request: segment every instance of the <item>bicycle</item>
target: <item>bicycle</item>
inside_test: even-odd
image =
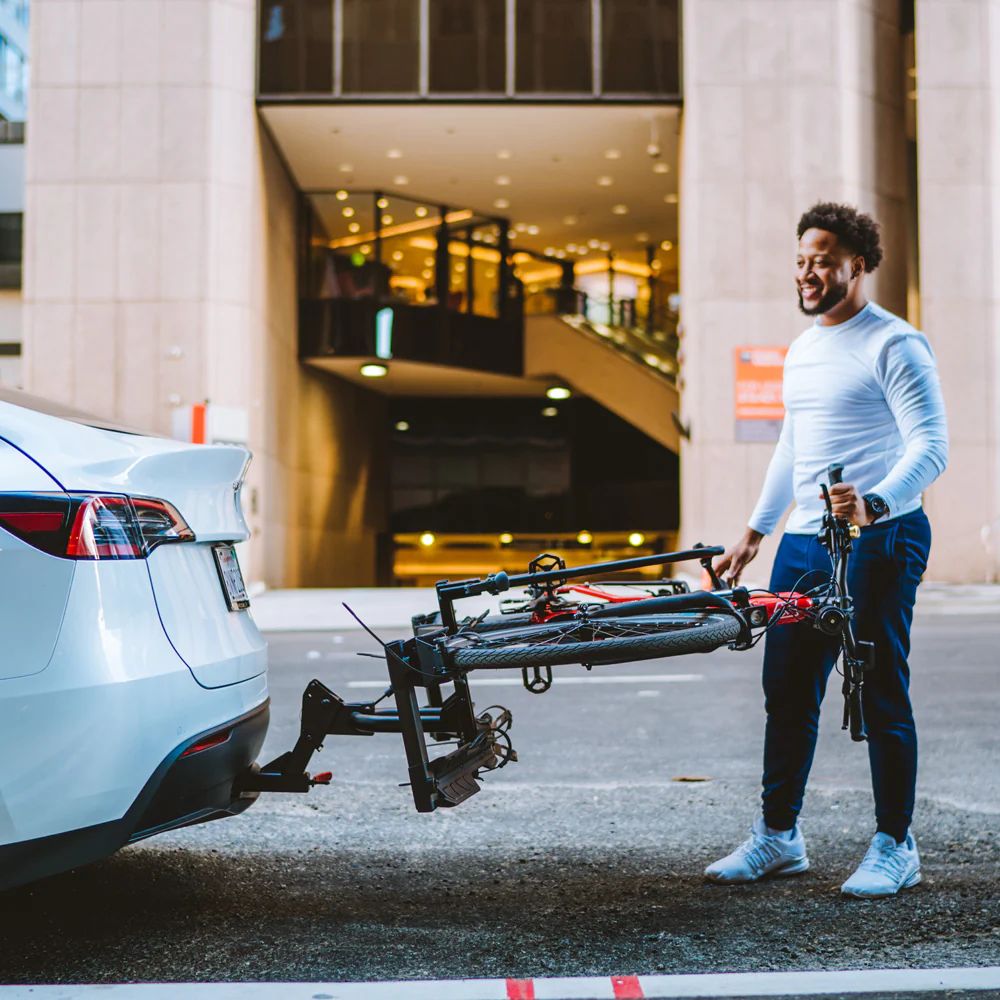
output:
[[[383,649],[390,683],[382,697],[373,702],[346,703],[317,679],[304,691],[300,735],[293,750],[241,777],[235,792],[302,791],[331,780],[330,771],[311,777],[305,769],[328,735],[370,736],[378,732],[402,733],[414,805],[421,813],[458,805],[479,790],[483,772],[498,770],[517,759],[509,735],[512,713],[498,705],[476,714],[468,676],[478,669],[520,669],[526,689],[541,694],[552,688],[552,666],[580,663],[587,667],[714,650],[726,645],[733,650],[751,649],[771,628],[788,623],[809,623],[841,643],[845,728],[856,742],[866,739],[862,702],[864,677],[874,666],[874,645],[854,639],[851,624],[855,612],[848,590],[848,557],[860,529],[833,515],[827,484],[821,485],[826,509],[819,537],[831,556],[831,572],[811,588],[780,593],[725,586],[712,567],[723,548],[698,545],[688,550],[570,568],[559,558],[547,553],[530,562],[527,573],[510,576],[503,571],[481,578],[437,583],[437,611],[413,618],[413,638],[385,643],[357,619]],[[666,578],[651,584],[572,582],[657,565],[663,566],[696,560],[711,582],[711,590],[691,591],[682,581]],[[524,598],[504,601],[500,613],[459,620],[454,607],[457,600],[487,594],[499,596],[517,587],[525,588]],[[456,743],[455,749],[439,757],[430,756],[427,735],[439,744]],[[834,463],[828,470],[831,485],[841,481],[843,467]],[[444,699],[442,685],[451,683],[454,692]],[[377,707],[391,696],[395,708]],[[427,704],[420,705],[419,689],[425,690]]]

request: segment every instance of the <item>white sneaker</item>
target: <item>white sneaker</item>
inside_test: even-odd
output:
[[[791,834],[778,836],[770,834],[762,818],[758,817],[751,828],[750,837],[731,854],[709,866],[705,871],[707,877],[716,882],[730,884],[755,881],[766,875],[792,875],[806,871],[809,867],[804,838],[796,825]]]
[[[865,856],[858,868],[841,887],[842,893],[860,898],[877,898],[896,894],[898,890],[916,885],[921,880],[920,859],[914,838],[910,833],[902,844],[898,844],[891,835],[880,832],[875,835]]]

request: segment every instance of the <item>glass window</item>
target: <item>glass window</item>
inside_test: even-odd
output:
[[[0,213],[0,264],[19,264],[22,260],[23,228],[23,215],[19,213]]]
[[[344,93],[418,93],[419,86],[419,0],[343,0],[343,72],[342,89]]]
[[[679,0],[602,0],[602,91],[611,94],[677,94],[681,91],[680,73]]]
[[[263,0],[260,4],[260,54],[258,91],[263,94],[298,93],[331,93],[333,89],[333,32],[331,0]]]
[[[592,91],[591,0],[516,0],[516,90],[521,93],[588,93]]]
[[[430,0],[430,35],[429,88],[432,93],[503,93],[505,89],[506,17],[504,0]]]

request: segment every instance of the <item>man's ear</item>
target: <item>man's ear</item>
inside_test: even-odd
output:
[[[852,261],[852,279],[857,279],[865,272],[865,265],[864,258],[859,256]]]

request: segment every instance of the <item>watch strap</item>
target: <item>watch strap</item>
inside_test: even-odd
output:
[[[864,494],[862,498],[871,514],[873,522],[886,515],[889,511],[888,503],[880,495],[873,493]]]

